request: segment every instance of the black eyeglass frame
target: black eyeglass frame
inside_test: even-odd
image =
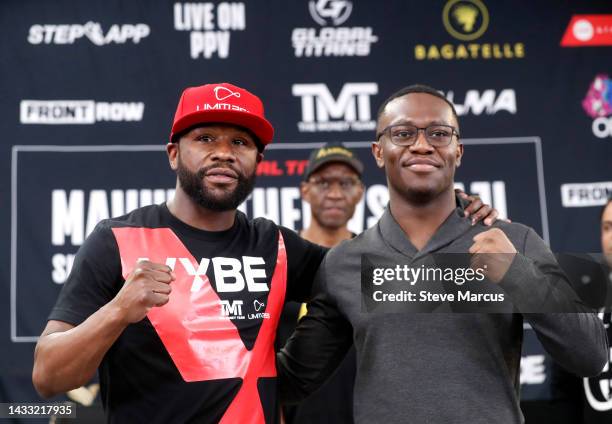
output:
[[[459,139],[460,135],[459,131],[454,127],[450,125],[442,124],[432,124],[426,127],[418,127],[411,124],[401,123],[399,124],[389,125],[377,134],[376,141],[378,142],[383,135],[388,135],[391,142],[396,145],[406,147],[415,144],[421,130],[425,134],[425,138],[430,145],[437,147],[445,147],[449,145],[452,141],[452,137],[455,136]],[[398,144],[393,141],[393,137],[390,136],[390,129],[400,126],[414,127],[417,131],[413,141],[407,144]],[[451,129],[451,135],[447,144],[441,145],[436,145],[431,142],[428,137],[426,130],[433,127],[443,127]]]

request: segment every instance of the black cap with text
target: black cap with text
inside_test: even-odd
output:
[[[308,180],[311,175],[323,166],[330,163],[342,163],[348,165],[357,173],[360,178],[363,172],[363,164],[352,151],[347,148],[340,142],[331,142],[326,144],[322,147],[313,151],[309,158],[309,162],[304,174],[304,181]]]

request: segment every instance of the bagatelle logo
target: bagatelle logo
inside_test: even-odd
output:
[[[209,59],[214,57],[223,58],[229,57],[231,31],[243,31],[246,27],[246,19],[245,4],[240,2],[223,2],[218,4],[212,3],[174,3],[174,29],[178,31],[190,31],[190,58],[195,59],[202,58]]]
[[[473,42],[486,34],[490,21],[489,11],[482,0],[448,0],[442,11],[442,23],[449,35],[462,43],[449,43],[441,45],[432,44],[428,45],[422,44],[417,44],[414,49],[414,57],[418,60],[455,60],[478,59],[516,59],[525,57],[525,48],[523,42],[492,42],[481,43]]]
[[[482,114],[491,115],[504,111],[513,114],[517,114],[517,103],[515,90],[511,89],[502,89],[499,93],[491,88],[483,91],[473,90],[468,90],[463,98],[463,103],[459,103],[461,98],[455,96],[454,91],[447,91],[446,98],[454,104],[458,115],[461,116],[472,114],[477,116]]]
[[[584,207],[601,206],[606,204],[607,200],[612,194],[612,181],[606,182],[580,183],[563,184],[561,187],[562,203],[564,207]]]
[[[333,97],[326,84],[319,83],[315,84],[293,84],[292,89],[292,95],[301,98],[302,121],[298,123],[299,132],[338,131],[374,131],[376,123],[372,118],[370,97],[378,93],[378,85],[374,83],[345,83],[337,98]]]
[[[372,44],[378,41],[378,37],[374,35],[372,27],[340,27],[349,17],[353,9],[353,2],[341,0],[311,0],[308,4],[310,13],[313,20],[323,27],[318,30],[314,28],[295,28],[292,33],[292,43],[296,57],[346,56],[369,56]]]
[[[590,117],[594,118],[592,125],[592,130],[594,135],[599,138],[612,138],[612,79],[606,74],[598,74],[591,84],[585,98],[582,103],[583,109]]]
[[[144,102],[97,102],[93,100],[21,100],[20,105],[20,123],[25,124],[93,124],[100,122],[142,121],[145,107]]]
[[[150,33],[150,27],[146,24],[141,23],[137,24],[113,24],[106,32],[100,23],[91,21],[84,24],[66,24],[62,25],[44,24],[35,24],[30,27],[27,41],[31,44],[55,44],[59,45],[70,44],[74,44],[77,40],[84,39],[88,40],[98,46],[102,46],[114,43],[117,44],[123,44],[130,42],[137,44],[144,38],[148,37]]]

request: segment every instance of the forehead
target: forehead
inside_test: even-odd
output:
[[[387,104],[379,121],[379,129],[401,122],[410,122],[420,126],[425,126],[431,123],[437,123],[451,125],[455,126],[457,123],[453,115],[451,107],[442,99],[426,93],[412,93],[396,98]]]
[[[242,127],[230,124],[216,123],[212,123],[208,124],[203,124],[193,127],[184,135],[188,137],[196,135],[200,135],[204,133],[210,133],[218,135],[220,134],[237,135],[249,138],[253,138],[252,134],[246,129]]]
[[[318,177],[322,177],[343,176],[341,177],[353,176],[357,178],[359,177],[353,168],[343,163],[339,162],[333,162],[324,165],[311,174],[311,177],[317,176]]]

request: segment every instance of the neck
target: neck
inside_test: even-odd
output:
[[[449,190],[446,190],[434,198],[423,203],[419,202],[409,201],[406,197],[390,191],[390,210],[394,218],[415,247],[420,250],[426,245],[429,240],[456,207],[455,195],[452,185]]]
[[[311,225],[301,232],[301,237],[309,241],[325,247],[334,247],[342,241],[352,238],[352,234],[348,229],[346,225],[336,228],[326,228],[322,226],[311,216]]]
[[[236,210],[222,211],[212,211],[202,207],[193,201],[180,187],[178,181],[174,198],[167,203],[168,210],[178,219],[186,224],[199,229],[207,231],[222,231],[230,229],[233,226],[236,214]]]

